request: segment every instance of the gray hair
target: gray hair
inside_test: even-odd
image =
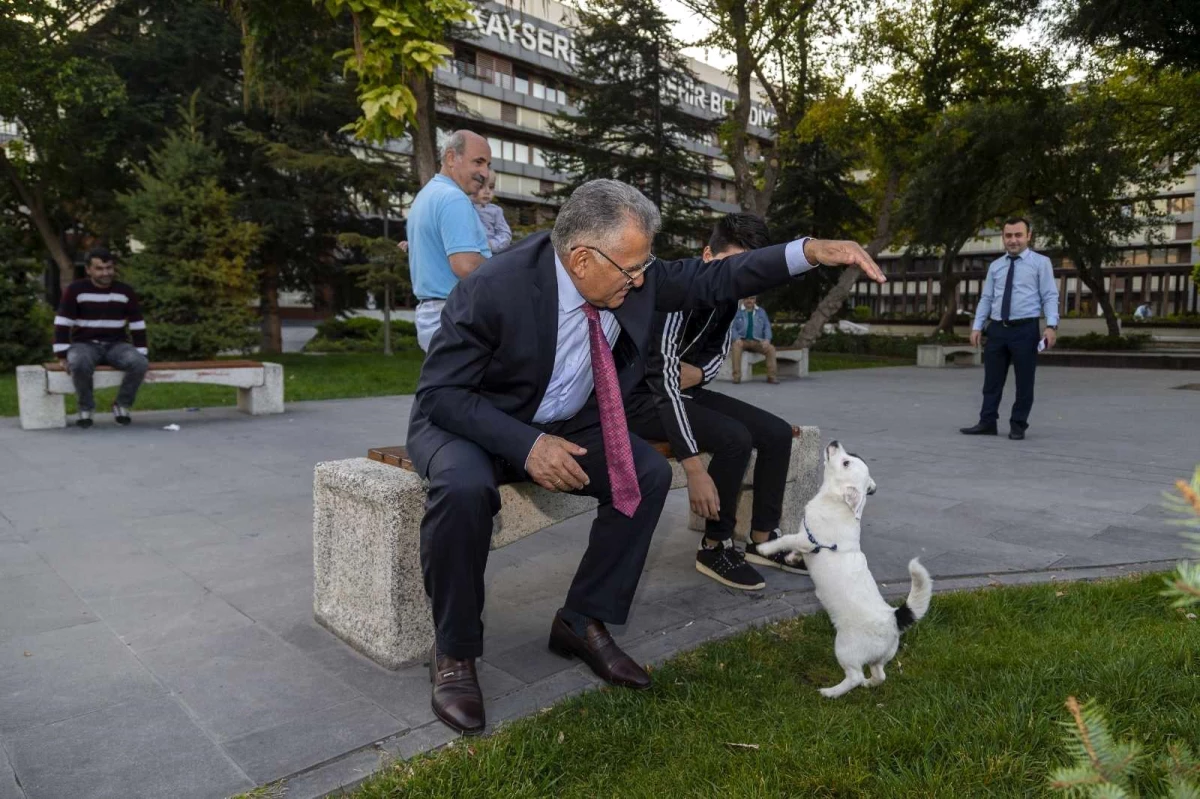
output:
[[[441,160],[445,160],[452,151],[461,158],[465,155],[466,145],[467,142],[466,131],[462,130],[457,130],[448,136],[441,149],[440,156]]]
[[[550,238],[557,255],[565,262],[571,247],[584,243],[607,244],[617,237],[626,223],[632,220],[648,238],[653,239],[661,227],[660,212],[649,199],[636,188],[620,181],[608,179],[596,179],[583,184],[575,189],[559,211]]]

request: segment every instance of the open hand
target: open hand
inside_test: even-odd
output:
[[[980,345],[982,333],[978,330],[972,330],[969,339],[971,346],[975,347],[979,347]]]
[[[577,491],[590,483],[589,478],[575,458],[586,454],[587,450],[565,439],[555,436],[543,435],[535,443],[527,459],[526,471],[535,483],[550,491]]]
[[[846,241],[810,239],[804,245],[804,256],[809,262],[832,266],[847,266],[859,268],[865,276],[879,284],[887,283],[887,279],[880,268],[862,246],[854,242]]]

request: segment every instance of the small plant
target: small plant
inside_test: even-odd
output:
[[[870,320],[872,316],[871,307],[864,305],[859,305],[854,307],[852,314],[853,320],[857,322],[864,322]]]

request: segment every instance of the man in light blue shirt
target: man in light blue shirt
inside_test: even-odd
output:
[[[960,429],[962,433],[970,435],[996,435],[999,409],[1009,365],[1013,365],[1016,381],[1016,397],[1011,412],[1009,438],[1016,441],[1024,438],[1033,401],[1036,360],[1040,342],[1044,339],[1046,348],[1054,347],[1059,316],[1059,295],[1050,259],[1030,249],[1031,229],[1028,220],[1020,217],[1006,220],[1002,233],[1006,254],[990,264],[978,305],[970,338],[972,346],[979,346],[986,325],[987,340],[983,356],[985,375],[980,421],[974,426]],[[1046,322],[1044,331],[1039,336],[1039,321],[1044,314]]]
[[[414,293],[419,301],[415,319],[419,346],[428,351],[429,343],[439,326],[442,308],[449,293],[458,283],[492,255],[484,227],[470,197],[482,186],[486,186],[490,176],[491,152],[486,139],[470,131],[460,130],[450,135],[443,148],[441,171],[417,193],[408,215],[407,230],[410,272]]]

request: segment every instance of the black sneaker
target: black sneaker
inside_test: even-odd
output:
[[[92,427],[93,423],[92,411],[80,411],[76,423],[77,427],[85,429]]]
[[[710,549],[701,546],[696,555],[696,570],[724,585],[732,588],[746,590],[759,590],[765,588],[766,583],[758,572],[745,561],[744,555],[729,542],[725,542]]]
[[[745,553],[745,560],[751,563],[780,569],[793,574],[808,575],[808,571],[801,555],[797,554],[792,555],[793,559],[799,559],[798,563],[793,564],[788,562],[789,553],[783,552],[777,552],[771,555],[763,555],[758,553],[757,546],[752,539],[746,542]],[[781,536],[780,530],[776,529],[769,534],[768,541],[775,540]]]
[[[116,423],[123,426],[131,424],[131,417],[129,409],[114,403],[112,406],[112,412]]]

